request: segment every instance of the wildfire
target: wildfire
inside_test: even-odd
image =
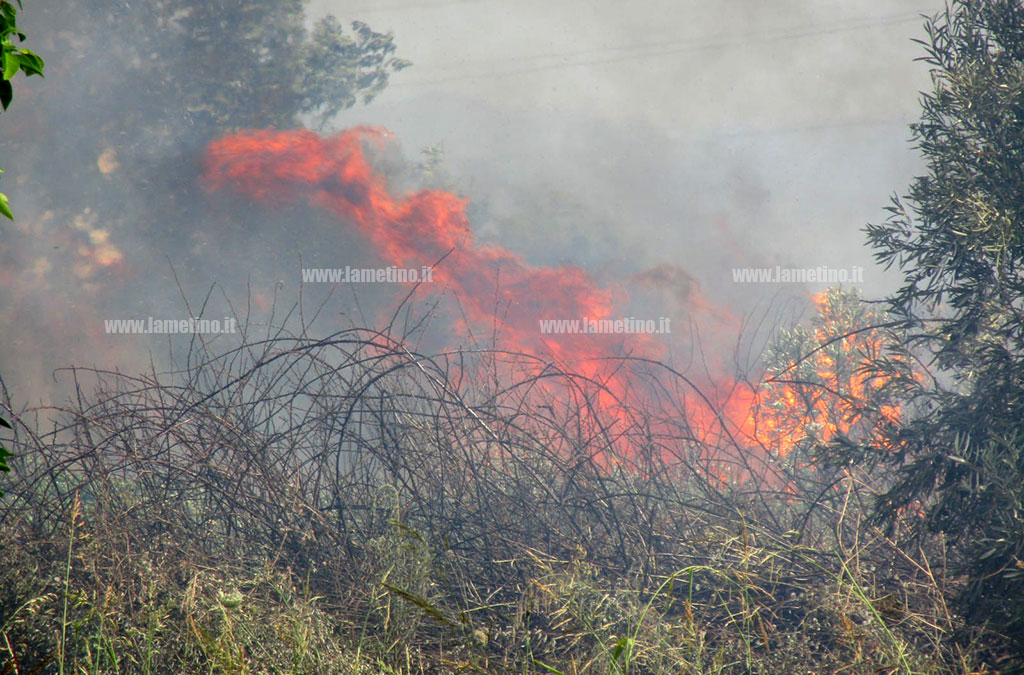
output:
[[[383,130],[363,127],[325,138],[309,131],[249,131],[218,139],[208,147],[205,175],[209,189],[229,188],[260,201],[296,200],[303,195],[344,222],[356,226],[388,264],[404,267],[432,266],[443,259],[433,275],[436,287],[448,287],[458,298],[465,318],[455,326],[467,335],[473,327],[492,325],[497,316],[502,341],[518,351],[540,356],[585,375],[601,385],[601,407],[614,407],[616,398],[626,395],[627,384],[599,359],[613,353],[632,353],[654,358],[662,354],[665,346],[648,335],[580,334],[568,335],[544,334],[539,331],[539,319],[612,319],[623,290],[600,287],[585,270],[575,267],[540,267],[528,264],[521,256],[500,247],[477,244],[465,214],[466,200],[446,191],[424,190],[399,197],[390,192],[383,176],[374,170],[364,150],[365,141],[383,143],[388,135]]]
[[[434,277],[436,287],[449,289],[457,296],[465,319],[455,323],[463,335],[498,322],[501,341],[515,351],[535,355],[585,376],[599,385],[596,405],[613,419],[622,402],[637,392],[625,369],[605,357],[618,353],[658,360],[666,351],[664,343],[647,334],[542,334],[539,319],[612,319],[618,316],[627,296],[624,289],[602,287],[584,270],[577,267],[542,267],[529,264],[513,251],[477,243],[466,216],[467,200],[444,190],[423,190],[403,195],[392,194],[383,175],[375,171],[365,151],[366,143],[385,144],[388,132],[376,128],[360,127],[326,138],[306,130],[241,132],[215,140],[207,149],[204,177],[209,190],[228,188],[261,202],[276,203],[306,199],[361,232],[387,264],[405,267],[436,266]],[[726,377],[713,378],[702,396],[687,397],[687,418],[698,435],[726,437],[733,445],[744,444],[785,454],[812,433],[824,441],[859,425],[859,401],[874,395],[882,384],[861,373],[847,357],[860,358],[881,347],[878,336],[867,333],[842,338],[836,348],[819,350],[813,354],[813,384],[782,376],[770,386],[757,390]],[[673,285],[680,301],[705,310],[712,306],[700,295],[697,282],[680,271],[663,266],[636,278],[640,283],[658,286]],[[838,326],[825,320],[814,337],[827,341]],[[882,415],[893,420],[900,410],[887,404]],[[824,295],[816,299],[821,311],[831,308]],[[792,362],[793,369],[806,376],[809,366]],[[721,320],[728,314],[718,310],[709,314]]]
[[[878,433],[881,425],[899,422],[902,413],[887,391],[892,379],[866,367],[883,353],[887,344],[883,331],[869,326],[878,323],[878,317],[870,311],[859,317],[850,316],[848,298],[834,288],[813,297],[818,312],[814,332],[800,334],[804,339],[793,344],[796,351],[763,386],[753,407],[752,416],[757,442],[784,456],[803,442],[827,443],[839,435],[864,439]]]

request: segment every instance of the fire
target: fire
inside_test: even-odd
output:
[[[606,357],[626,354],[657,360],[666,353],[666,344],[647,334],[545,334],[539,330],[539,319],[617,319],[628,296],[623,289],[602,287],[584,270],[577,267],[542,267],[529,264],[520,255],[497,246],[480,245],[475,239],[466,215],[467,200],[449,192],[429,189],[398,196],[390,191],[384,176],[374,169],[365,151],[366,143],[384,144],[390,134],[382,129],[361,127],[324,138],[310,131],[245,131],[212,141],[206,153],[204,177],[209,190],[228,188],[265,204],[304,199],[336,216],[342,223],[357,228],[387,264],[413,268],[435,265],[434,282],[457,295],[464,318],[455,325],[465,335],[498,322],[499,338],[514,351],[534,355],[591,379],[599,386],[596,405],[614,420],[624,401],[637,395],[637,386],[620,364]],[[821,441],[850,431],[859,424],[856,401],[872,396],[882,384],[851,368],[845,355],[866,356],[867,350],[880,348],[879,338],[868,333],[843,338],[840,349],[819,350],[812,356],[817,383],[778,382],[760,390],[723,376],[712,376],[704,395],[687,396],[685,413],[699,440],[724,440],[732,446],[758,447],[785,454],[814,430]],[[726,311],[712,309],[695,280],[679,270],[663,266],[637,277],[639,284],[676,288],[678,300],[700,309],[725,326],[732,320]],[[827,341],[834,326],[825,320],[814,337]],[[883,417],[896,420],[900,410],[887,404]],[[816,300],[822,312],[830,308],[823,295]]]
[[[633,353],[655,358],[662,354],[665,346],[648,335],[581,334],[542,334],[539,328],[539,319],[613,319],[623,290],[600,287],[585,270],[575,267],[540,267],[531,265],[512,251],[476,243],[465,214],[466,200],[451,193],[438,190],[425,190],[401,196],[391,194],[384,178],[374,170],[364,150],[364,142],[384,143],[387,133],[375,128],[356,128],[325,139],[310,131],[250,131],[224,137],[209,145],[204,176],[210,189],[229,188],[262,202],[296,199],[303,195],[344,222],[355,226],[373,245],[385,263],[403,267],[435,266],[434,283],[455,292],[466,319],[457,326],[466,335],[472,327],[491,326],[497,316],[501,339],[516,350],[545,358],[581,373],[603,386],[602,408],[615,407],[615,399],[626,394],[628,386],[599,360],[613,353]]]
[[[839,436],[862,438],[879,433],[881,425],[898,423],[903,413],[891,400],[885,389],[892,384],[891,377],[872,372],[865,366],[882,354],[887,345],[884,333],[880,329],[868,327],[877,323],[878,316],[870,312],[855,319],[845,314],[844,295],[833,289],[812,297],[818,311],[817,325],[806,345],[813,348],[798,360],[791,360],[763,386],[753,407],[752,417],[757,442],[784,456],[803,442],[827,443]]]

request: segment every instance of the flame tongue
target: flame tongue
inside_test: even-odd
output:
[[[366,143],[384,144],[389,134],[379,128],[359,127],[326,138],[309,131],[247,131],[223,137],[210,144],[205,161],[205,178],[210,189],[228,188],[259,201],[297,200],[303,195],[364,235],[388,264],[405,267],[432,265],[445,258],[434,274],[434,282],[454,292],[468,323],[456,326],[464,331],[497,325],[500,338],[510,349],[551,360],[601,385],[592,404],[614,421],[624,400],[654,411],[659,395],[643,396],[643,390],[618,363],[601,359],[617,353],[658,360],[666,346],[647,334],[541,334],[539,319],[613,319],[626,292],[599,287],[586,271],[574,267],[533,267],[520,256],[501,247],[480,245],[475,241],[466,216],[466,200],[446,191],[424,190],[400,196],[391,193],[383,176],[374,170],[363,149]],[[687,396],[686,417],[701,441],[722,441],[731,446],[766,447],[784,454],[800,440],[807,423],[836,413],[835,401],[819,395],[808,407],[802,387],[790,385],[770,391],[773,406],[765,406],[763,396],[729,378],[711,379],[711,400]],[[851,421],[833,418],[824,426],[823,441],[847,430]],[[644,277],[650,284],[677,279],[678,271],[658,269]],[[819,376],[827,383],[836,384],[834,367],[821,352]],[[853,377],[848,394],[862,396],[866,383]],[[696,286],[692,279],[684,279],[689,297]]]
[[[309,131],[248,131],[220,138],[209,145],[204,176],[210,189],[230,188],[259,201],[269,202],[309,195],[312,202],[358,228],[389,265],[414,267],[432,264],[448,255],[433,277],[455,292],[470,323],[490,326],[498,315],[503,337],[513,349],[548,357],[573,356],[576,362],[608,355],[613,344],[628,342],[628,348],[653,357],[661,353],[663,346],[647,336],[595,335],[541,335],[538,319],[610,318],[615,308],[612,291],[599,287],[583,269],[568,267],[538,267],[527,264],[519,255],[496,246],[481,246],[475,242],[465,214],[466,200],[445,191],[425,190],[398,197],[391,194],[384,178],[373,169],[364,151],[364,141],[385,142],[386,131],[364,127],[344,131],[327,139]]]
[[[613,420],[630,387],[614,365],[600,359],[620,351],[657,359],[665,347],[648,335],[596,334],[541,334],[539,319],[604,319],[613,317],[616,293],[598,286],[585,270],[571,267],[539,267],[528,264],[521,256],[497,246],[479,245],[471,232],[465,211],[467,202],[456,195],[439,190],[424,190],[400,196],[392,195],[383,176],[374,170],[364,151],[365,142],[384,143],[388,132],[373,128],[356,128],[325,138],[309,131],[246,131],[217,139],[208,147],[204,174],[209,189],[228,188],[262,202],[296,199],[305,194],[316,205],[334,214],[342,223],[358,228],[388,264],[405,267],[432,265],[443,258],[432,279],[455,294],[467,323],[456,326],[464,332],[496,325],[503,347],[554,361],[567,370],[585,376],[600,385],[591,403]],[[539,386],[551,392],[554,385],[546,381]]]

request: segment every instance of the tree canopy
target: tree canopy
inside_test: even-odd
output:
[[[1024,10],[1019,0],[953,1],[943,14],[926,23],[925,60],[931,67],[933,90],[922,95],[922,118],[911,130],[925,161],[926,173],[913,181],[906,196],[893,199],[888,221],[866,228],[878,262],[901,270],[904,284],[888,299],[889,311],[902,322],[900,344],[876,364],[896,374],[899,360],[920,359],[930,366],[933,378],[900,377],[894,384],[912,415],[909,421],[877,444],[856,448],[861,460],[881,461],[898,466],[898,478],[879,502],[879,517],[891,523],[901,513],[921,510],[916,534],[942,533],[950,543],[960,569],[970,581],[961,598],[964,613],[1006,629],[1018,644],[1024,644],[1024,247]]]

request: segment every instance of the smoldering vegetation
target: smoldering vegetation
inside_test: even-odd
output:
[[[815,296],[817,313],[802,324],[788,294],[761,314],[745,313],[760,293],[728,282],[728,266],[805,265],[804,254],[763,246],[779,232],[811,232],[853,203],[866,172],[885,185],[895,177],[845,158],[855,146],[883,145],[892,119],[839,120],[836,141],[787,141],[798,125],[755,143],[746,135],[669,142],[662,128],[530,110],[508,135],[492,120],[516,112],[430,92],[389,111],[431,144],[437,132],[428,110],[482,138],[456,166],[432,145],[416,167],[393,145],[371,151],[362,185],[342,171],[298,181],[308,158],[256,148],[259,178],[280,170],[283,183],[248,194],[204,190],[203,157],[213,140],[263,130],[372,121],[379,111],[343,112],[385,91],[389,75],[407,66],[391,37],[362,23],[308,22],[299,0],[39,2],[24,22],[35,48],[48,58],[47,79],[24,87],[3,120],[5,179],[17,217],[0,257],[5,292],[2,409],[12,471],[0,482],[0,673],[301,673],[551,672],[564,673],[970,673],[1019,671],[1022,617],[1020,397],[1019,301],[1004,302],[1021,248],[1012,226],[1020,135],[1001,130],[1019,121],[1021,11],[1010,0],[987,2],[1006,16],[974,17],[975,3],[953,3],[968,19],[932,24],[940,47],[989,52],[978,26],[1003,26],[1004,49],[968,72],[945,76],[961,98],[940,91],[930,110],[966,100],[965,110],[936,114],[925,127],[934,153],[939,129],[976,114],[965,141],[952,132],[946,179],[982,164],[945,203],[916,183],[927,217],[955,213],[952,231],[922,238],[934,246],[972,236],[985,244],[957,252],[968,271],[932,266],[974,286],[964,324],[946,333],[932,319],[896,325],[876,307],[838,290]],[[474,197],[464,210],[470,238],[524,282],[502,305],[492,268],[450,267],[439,271],[462,284],[403,294],[384,287],[339,290],[298,286],[299,268],[395,264],[384,230],[427,250],[436,231],[395,215],[424,185]],[[539,337],[534,322],[559,290],[576,289],[575,301],[604,297],[618,282],[633,294],[614,309],[678,319],[671,343],[592,341]],[[155,343],[101,332],[103,318],[228,316],[239,319],[239,334]],[[803,184],[835,170],[828,188],[788,203],[768,186],[779,166],[796,167],[781,184]],[[898,218],[872,235],[893,258],[899,234],[921,231]],[[370,185],[385,202],[382,216],[358,210]],[[948,365],[925,366],[936,342]],[[987,270],[1012,276],[994,292]],[[528,339],[503,344],[511,326]],[[833,37],[848,25],[812,27]]]
[[[63,665],[72,672],[765,672],[970,672],[984,654],[971,648],[971,633],[944,600],[957,581],[946,574],[946,551],[938,538],[911,555],[866,520],[872,497],[886,486],[884,475],[852,467],[826,469],[807,448],[773,459],[691,426],[676,402],[696,393],[682,374],[645,362],[622,361],[647,391],[662,391],[661,405],[623,406],[612,419],[600,401],[601,383],[523,354],[482,349],[421,355],[408,350],[413,337],[396,330],[351,329],[316,338],[292,318],[279,327],[247,326],[231,349],[193,341],[175,370],[136,376],[84,368],[72,372],[78,399],[60,409],[15,410],[15,467],[0,506],[4,653],[9,673]]]

